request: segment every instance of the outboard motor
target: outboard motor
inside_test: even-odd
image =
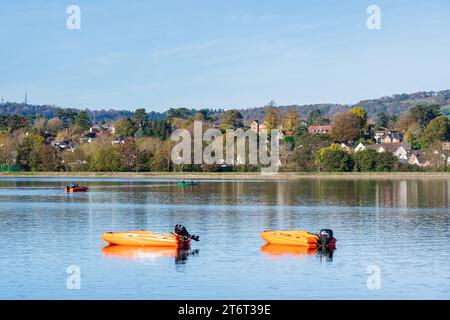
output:
[[[321,229],[319,235],[319,245],[322,246],[327,246],[333,238],[333,231],[330,229]]]
[[[176,225],[175,228],[175,234],[179,236],[180,238],[185,239],[191,239],[195,241],[199,241],[199,236],[197,235],[191,235],[183,225]]]

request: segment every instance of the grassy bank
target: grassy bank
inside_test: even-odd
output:
[[[390,172],[382,173],[378,172],[356,173],[308,173],[292,172],[271,174],[251,173],[239,173],[233,172],[227,173],[177,172],[143,172],[139,173],[133,172],[1,172],[0,177],[25,177],[46,178],[50,177],[59,178],[133,178],[140,179],[144,178],[163,179],[183,179],[206,180],[284,180],[307,179],[323,178],[330,179],[450,179],[450,173],[442,172]]]

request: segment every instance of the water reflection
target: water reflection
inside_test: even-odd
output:
[[[153,262],[161,258],[168,257],[173,257],[176,264],[185,264],[189,256],[199,255],[199,249],[191,250],[184,250],[175,248],[167,247],[132,246],[113,245],[103,246],[101,251],[103,256],[108,257],[124,259],[142,262]]]
[[[302,257],[310,255],[315,255],[319,257],[322,262],[331,262],[333,259],[333,255],[334,249],[330,250],[331,249],[321,248],[323,249],[310,248],[302,246],[284,245],[279,245],[267,244],[261,247],[261,251],[263,255],[271,257],[294,256]]]

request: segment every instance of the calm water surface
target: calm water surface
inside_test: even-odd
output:
[[[89,193],[65,194],[62,187],[68,182],[61,179],[1,178],[0,186],[0,299],[28,298],[33,299],[211,299],[219,298],[254,299],[339,299],[450,298],[449,180],[343,180],[311,179],[295,181],[204,181],[198,187],[185,188],[176,186],[175,180],[80,179],[91,188]],[[181,253],[171,250],[103,248],[100,237],[103,232],[147,229],[158,232],[170,232],[175,224],[184,224],[191,233],[200,234],[201,241],[193,244],[191,251]],[[333,255],[263,247],[264,243],[258,234],[268,228],[279,229],[298,228],[317,232],[321,228],[332,228],[338,241]],[[69,290],[66,284],[68,277],[67,268],[72,265],[80,266],[81,274],[81,290]],[[370,290],[367,285],[370,265],[380,270],[381,288]]]

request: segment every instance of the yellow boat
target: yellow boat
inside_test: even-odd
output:
[[[191,235],[187,232],[186,228],[180,225],[175,225],[175,233],[164,234],[160,234],[149,231],[139,231],[117,232],[107,232],[102,235],[102,240],[107,242],[111,245],[136,246],[165,247],[170,247],[184,249],[189,249],[190,245],[191,239],[198,241],[199,237],[195,235]]]
[[[173,234],[160,234],[154,233],[150,231],[130,231],[128,232],[107,232],[102,235],[102,239],[112,245],[135,246],[170,247],[183,248],[190,245],[190,240],[182,240],[177,236]]]
[[[315,234],[302,230],[292,230],[278,231],[266,230],[259,235],[263,238],[266,242],[270,244],[281,245],[287,245],[302,246],[310,248],[317,248],[319,241],[319,236]]]

